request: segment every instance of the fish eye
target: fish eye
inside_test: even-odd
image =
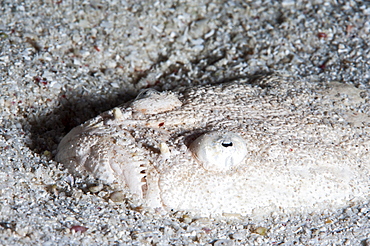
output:
[[[138,100],[150,97],[155,95],[158,96],[161,94],[160,92],[152,88],[148,88],[146,89],[142,89],[136,97],[135,100]]]
[[[220,171],[226,171],[234,168],[241,164],[248,152],[245,140],[240,136],[234,133],[230,132],[224,132],[215,131],[204,134],[199,137],[191,144],[189,148],[196,160],[201,163],[203,167],[207,170]]]

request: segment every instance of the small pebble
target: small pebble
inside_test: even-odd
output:
[[[258,234],[262,236],[265,236],[267,233],[267,228],[263,227],[259,227],[255,229],[254,233]]]
[[[235,245],[233,241],[229,239],[219,239],[221,240],[217,240],[214,244],[214,246],[231,246]]]
[[[110,196],[110,199],[114,202],[123,202],[125,200],[125,196],[123,191],[117,191],[113,192]]]
[[[96,193],[100,191],[104,188],[103,184],[97,184],[99,185],[89,187],[89,191],[92,193]]]
[[[72,231],[84,233],[85,232],[89,229],[88,228],[83,226],[76,225],[74,226],[73,226],[69,229]]]

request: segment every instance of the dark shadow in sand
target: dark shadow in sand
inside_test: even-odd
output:
[[[31,126],[31,143],[29,147],[35,152],[41,154],[48,151],[55,155],[58,144],[64,135],[77,125],[81,124],[103,112],[135,98],[139,91],[128,93],[126,89],[121,92],[117,92],[113,95],[105,95],[89,94],[81,96],[74,94],[78,92],[71,91],[59,96],[59,106],[49,113],[44,113],[51,110],[46,109],[37,116],[29,122]],[[214,54],[200,56],[187,65],[180,63],[176,63],[172,65],[165,71],[152,88],[162,91],[165,84],[167,89],[174,89],[177,87],[182,87],[195,86],[203,84],[217,84],[231,82],[239,79],[252,78],[250,81],[253,83],[255,77],[268,74],[267,72],[263,72],[256,75],[248,75],[235,73],[231,76],[224,78],[218,78],[210,76],[205,82],[203,74],[208,73],[207,67],[214,64],[225,56],[222,53],[220,54]],[[138,74],[133,74],[134,80],[134,84],[146,78],[150,71],[145,71]],[[148,70],[156,69],[160,63],[166,61],[166,57],[160,57],[162,58]],[[189,71],[196,68],[199,72],[196,79]],[[187,140],[193,139],[190,136]]]

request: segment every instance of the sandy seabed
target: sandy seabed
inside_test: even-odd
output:
[[[182,86],[189,86],[224,82],[250,75],[276,73],[291,76],[303,81],[335,81],[351,84],[366,91],[363,97],[369,99],[370,59],[370,3],[366,1],[291,1],[149,1],[26,1],[3,0],[0,4],[0,75],[1,81],[0,112],[0,243],[4,245],[307,245],[370,245],[370,214],[368,201],[356,202],[338,211],[328,211],[307,215],[274,215],[262,220],[233,216],[227,219],[200,218],[184,212],[174,212],[163,217],[134,205],[127,199],[117,203],[107,198],[114,191],[108,186],[99,186],[94,179],[71,176],[60,164],[53,160],[57,146],[63,136],[73,127],[100,113],[135,97],[142,88],[152,87],[162,91]]]

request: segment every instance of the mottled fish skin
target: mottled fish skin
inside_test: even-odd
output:
[[[164,211],[172,209],[190,211],[203,216],[217,216],[230,213],[253,216],[267,215],[274,212],[285,213],[308,212],[341,208],[355,201],[365,200],[369,198],[370,179],[369,105],[361,95],[363,91],[351,85],[335,82],[313,82],[287,81],[277,75],[251,80],[240,80],[223,84],[181,88],[172,92],[149,92],[132,102],[106,112],[72,130],[59,144],[56,160],[64,164],[73,172],[87,172],[107,183],[118,183],[140,198],[147,206]],[[229,158],[213,158],[213,152],[202,152],[203,146],[207,147],[208,141],[202,142],[200,147],[192,148],[192,143],[208,132],[215,132],[223,135],[231,133],[241,137],[243,146],[238,151],[243,154],[236,164],[214,163],[215,168],[211,167],[215,159],[225,160]],[[197,158],[196,150],[202,153],[202,158]]]

